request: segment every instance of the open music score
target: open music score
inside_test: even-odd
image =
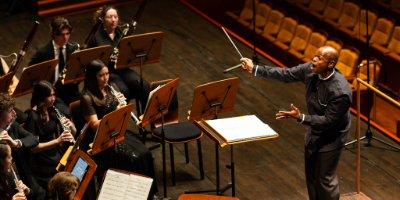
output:
[[[151,187],[153,180],[154,179],[130,172],[109,168],[111,169],[107,170],[97,199],[100,200],[147,200]]]

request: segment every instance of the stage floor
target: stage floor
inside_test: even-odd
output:
[[[134,34],[162,31],[165,33],[160,62],[143,66],[143,78],[150,82],[168,79],[181,78],[178,88],[179,110],[179,118],[181,122],[187,121],[187,114],[193,100],[194,89],[199,85],[234,77],[240,77],[240,82],[234,111],[218,115],[222,118],[254,114],[277,132],[280,136],[274,139],[234,145],[236,188],[236,196],[240,199],[308,199],[304,170],[304,135],[307,127],[291,120],[276,121],[275,114],[280,110],[289,110],[291,102],[302,112],[306,112],[304,83],[283,84],[252,76],[247,71],[240,69],[224,74],[223,70],[239,63],[240,57],[222,30],[177,1],[151,0],[145,9]],[[362,149],[361,168],[361,191],[370,199],[400,199],[399,168],[400,152],[372,140],[373,147]],[[201,138],[205,176],[205,180],[200,180],[200,176],[196,142],[191,142],[189,146],[190,162],[185,164],[184,148],[182,144],[174,145],[174,151],[177,186],[172,186],[168,146],[166,146],[167,168],[167,185],[168,197],[176,199],[187,190],[204,190],[216,188],[215,161],[214,142],[205,135]],[[0,13],[2,18],[0,32],[0,38],[2,42],[1,55],[19,52],[36,16],[26,13],[22,13],[7,17],[3,9]],[[339,180],[341,194],[356,193],[356,150],[352,145],[343,150],[337,171]],[[67,16],[75,29],[70,39],[82,44],[93,24],[93,11]],[[35,51],[35,47],[50,40],[48,23],[52,20],[46,17],[39,17],[41,24],[16,76],[20,76],[22,68],[26,66]],[[225,166],[230,164],[230,147],[220,148],[220,160],[221,188],[231,181],[230,172]],[[118,6],[122,22],[128,22],[132,20],[140,3],[135,3]],[[161,147],[152,151],[155,158],[159,190],[158,196],[163,196]],[[16,98],[16,106],[22,110],[28,109],[31,94]],[[233,40],[244,57],[252,57],[253,51],[234,38]],[[355,135],[356,117],[352,115],[352,127],[348,141],[354,140]],[[393,143],[376,130],[372,129],[375,137]],[[362,121],[361,134],[366,133],[367,125]],[[262,62],[271,65],[275,64],[260,56]],[[137,133],[137,128],[130,124],[128,128]],[[231,188],[224,194],[231,196]],[[148,146],[153,144],[149,137]],[[11,63],[11,59],[6,59],[7,63]],[[133,67],[134,70],[139,71],[137,67]]]

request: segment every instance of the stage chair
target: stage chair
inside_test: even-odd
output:
[[[344,45],[342,41],[339,39],[334,37],[330,37],[329,40],[327,40],[325,44],[326,46],[330,46],[334,48],[340,53],[340,52]]]
[[[235,27],[235,33],[239,35],[243,38],[249,41],[254,41],[252,40],[253,36],[253,26],[254,20],[251,21],[251,23],[242,19],[238,19],[237,23]],[[256,28],[261,29],[265,26],[268,20],[270,12],[271,12],[272,8],[271,6],[264,3],[260,3],[257,7],[256,18]]]
[[[246,0],[244,6],[244,8],[240,11],[229,11],[225,12],[223,16],[223,20],[225,27],[226,27],[231,30],[234,31],[236,23],[236,21],[240,18],[241,18],[248,21],[252,20],[253,16],[253,0]],[[259,2],[256,0],[256,7]]]
[[[176,185],[175,176],[173,145],[174,144],[184,143],[186,159],[186,163],[189,163],[188,145],[186,143],[197,140],[198,152],[200,172],[201,180],[204,180],[204,173],[202,157],[201,142],[200,138],[201,138],[203,134],[201,130],[195,125],[191,122],[178,122],[178,112],[179,114],[177,93],[176,91],[173,95],[170,105],[168,109],[168,113],[164,116],[164,120],[165,140],[169,144],[170,150],[171,168],[172,182],[174,187]],[[158,119],[153,123],[156,128],[152,129],[153,133],[151,134],[158,139],[162,139],[161,132],[161,119]],[[165,80],[156,82],[152,82],[150,86],[151,90],[155,89],[159,86],[167,83],[173,79],[168,79],[170,80]]]
[[[77,100],[77,101],[70,103],[69,107],[70,109],[71,116],[71,120],[75,125],[77,132],[80,132],[83,128],[86,122],[84,118],[82,113],[80,104],[80,100]]]
[[[338,61],[335,67],[341,71],[342,73],[346,78],[348,80],[352,81],[356,76],[357,69],[359,57],[359,51],[355,48],[351,46],[345,46],[345,48],[341,50],[339,56]]]
[[[284,44],[283,43],[279,41],[275,41],[273,44],[273,54],[272,56],[284,63],[286,65],[288,65],[287,55],[287,51],[290,49],[297,51],[301,53],[305,50],[306,46],[307,45],[313,29],[312,25],[303,22],[303,23],[297,26],[295,34],[293,40],[291,41],[289,46]]]
[[[180,200],[239,200],[239,199],[235,197],[219,196],[209,195],[191,194],[183,194],[177,199]]]
[[[292,17],[285,17],[283,20],[281,28],[276,38],[266,33],[260,34],[257,38],[257,43],[259,48],[268,53],[270,53],[272,49],[272,43],[278,40],[280,41],[284,44],[289,44],[292,40],[298,24],[299,19],[295,16],[290,16]]]

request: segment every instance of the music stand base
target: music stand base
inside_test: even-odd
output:
[[[368,148],[373,146],[370,142],[371,139],[373,139],[384,144],[389,146],[398,150],[400,150],[400,148],[384,141],[377,138],[373,136],[370,137],[372,138],[366,138],[368,137],[364,136],[360,138],[360,141],[364,139],[368,139],[369,141],[364,143],[364,142],[360,144],[363,144],[362,148]],[[353,140],[353,141],[346,143],[345,146],[348,146],[349,145],[357,142],[357,140]]]

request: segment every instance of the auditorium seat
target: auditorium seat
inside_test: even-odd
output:
[[[311,0],[311,1],[308,7],[304,5],[297,3],[294,4],[294,5],[296,9],[296,14],[301,17],[302,21],[306,21],[311,22],[312,18],[311,17],[309,13],[311,10],[317,13],[322,14],[326,7],[328,0]],[[309,19],[311,18],[311,20]]]
[[[253,0],[246,0],[244,6],[244,8],[240,11],[226,11],[223,15],[223,20],[224,26],[233,31],[235,30],[235,26],[238,19],[240,19],[240,18],[248,21],[252,20],[253,16]],[[258,4],[258,0],[256,0],[256,5]]]
[[[337,50],[340,53],[341,50],[344,45],[342,41],[339,39],[334,37],[330,37],[329,40],[326,41],[325,46],[330,46]]]
[[[274,36],[278,34],[279,31],[286,13],[285,12],[285,11],[279,8],[276,8],[271,11],[267,22],[265,26],[262,30],[257,28],[256,27],[256,31],[257,35],[264,33]]]
[[[294,2],[300,4],[304,5],[308,5],[310,2],[310,0],[294,0]]]
[[[357,70],[359,55],[359,51],[355,48],[351,46],[346,45],[340,52],[338,61],[335,67],[341,71],[345,77],[349,80],[353,80],[356,74]]]
[[[301,53],[305,50],[306,46],[307,45],[311,34],[313,30],[313,28],[311,24],[303,22],[303,23],[297,26],[295,34],[293,40],[291,41],[289,46],[285,44],[284,44],[280,41],[275,41],[273,44],[272,56],[287,65],[288,63],[286,58],[286,54],[289,49],[291,49],[297,51]]]
[[[268,20],[271,9],[272,11],[272,6],[264,3],[260,3],[257,8],[256,17],[256,28],[261,29],[265,26]],[[253,21],[250,23],[246,21],[242,20],[238,20],[239,23],[236,29],[236,34],[240,35],[240,36],[248,41],[254,42],[253,41]]]
[[[386,74],[386,83],[385,85],[394,93],[400,94],[400,80],[399,76],[400,72],[400,55],[398,54],[393,53],[389,53],[386,58],[387,58],[386,65],[382,67],[384,67]]]
[[[396,26],[394,29],[391,40],[390,41],[388,45],[388,50],[391,52],[398,54],[400,54],[400,26]]]
[[[344,5],[344,0],[329,0],[325,9],[322,15],[319,13],[315,11],[311,10],[309,13],[309,22],[316,26],[317,27],[319,27],[320,22],[324,19],[329,19],[335,21],[337,21],[342,11],[343,3]]]
[[[328,1],[329,0],[312,0],[309,5],[309,9],[314,11],[318,13],[323,13],[323,12],[325,9],[327,5]]]
[[[295,66],[299,64],[308,62],[312,61],[313,58],[317,49],[323,46],[324,46],[326,41],[329,36],[328,33],[322,30],[316,29],[311,35],[308,43],[305,49],[304,54],[301,53],[292,49],[289,49],[287,53],[287,62],[289,66]]]
[[[273,41],[274,43],[277,39],[278,40],[285,44],[289,44],[292,40],[298,24],[299,19],[295,16],[290,16],[292,17],[285,17],[283,20],[281,28],[276,38],[266,33],[264,33],[258,36],[257,43],[260,49],[261,49],[267,53],[270,54],[272,49]]]
[[[395,20],[389,16],[384,17],[378,19],[375,30],[374,31],[371,36],[371,40],[370,41],[371,43],[375,43],[382,46],[387,46],[393,32],[395,24]]]

